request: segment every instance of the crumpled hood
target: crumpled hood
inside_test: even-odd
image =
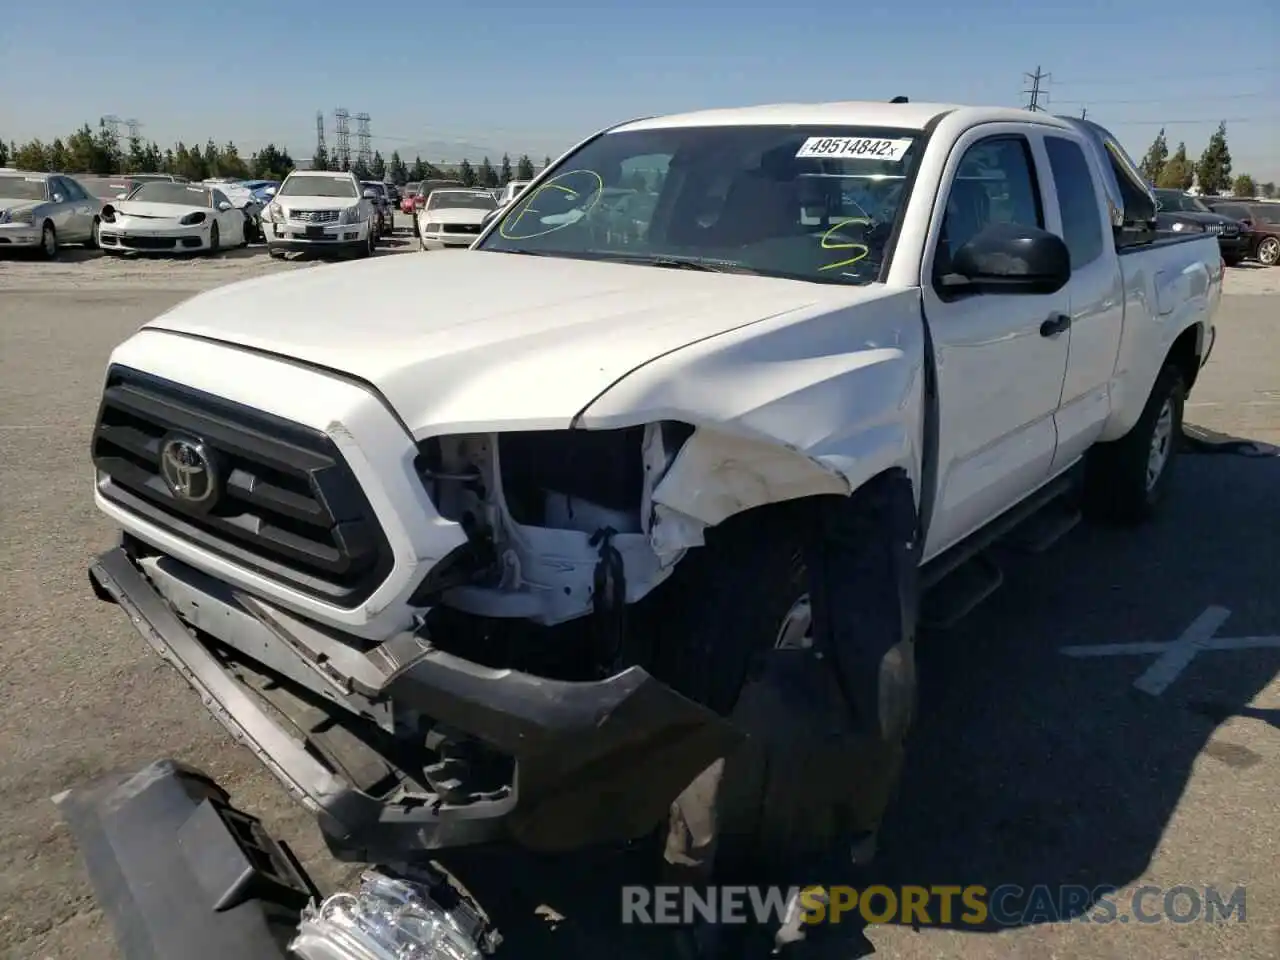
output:
[[[849,302],[866,295],[857,289],[779,279],[478,251],[445,254],[401,254],[254,279],[199,294],[146,325],[268,352],[352,376],[374,386],[417,437],[449,431],[564,428],[601,393],[640,364],[699,340],[822,301]]]

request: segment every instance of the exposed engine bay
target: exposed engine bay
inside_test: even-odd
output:
[[[414,595],[415,605],[430,606],[439,603],[467,613],[553,625],[600,609],[602,604],[622,605],[638,601],[669,576],[687,547],[701,541],[700,537],[673,544],[658,531],[663,519],[653,494],[694,429],[686,424],[666,422],[614,430],[546,431],[444,436],[423,441],[415,464],[440,515],[461,525],[469,541],[439,564]]]

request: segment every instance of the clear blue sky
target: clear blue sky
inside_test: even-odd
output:
[[[794,100],[885,99],[901,93],[914,99],[1014,105],[1025,102],[1023,73],[1044,67],[1051,110],[1087,114],[1110,127],[1138,157],[1164,124],[1172,147],[1182,139],[1196,158],[1219,119],[1226,119],[1235,172],[1280,182],[1280,5],[1273,0],[1215,7],[1190,0],[988,0],[849,3],[794,0],[757,5],[709,0],[584,0],[580,4],[434,3],[412,0],[355,3],[336,0],[59,0],[57,4],[5,3],[0,16],[0,138],[49,140],[108,114],[142,121],[142,134],[166,147],[175,141],[234,140],[246,155],[269,140],[309,157],[315,142],[315,113],[323,109],[331,145],[334,107],[370,113],[374,148],[448,160],[476,147],[551,155],[596,128],[636,116],[706,107]],[[1220,38],[1203,17],[1220,8]]]

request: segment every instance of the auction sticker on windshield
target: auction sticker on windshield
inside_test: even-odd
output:
[[[901,161],[906,152],[913,143],[912,139],[888,139],[857,137],[809,137],[796,154],[796,158],[819,158],[826,157],[855,158],[894,161]]]

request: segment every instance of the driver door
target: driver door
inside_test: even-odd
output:
[[[1051,316],[1069,312],[1069,289],[1052,294],[1005,293],[951,294],[936,281],[947,272],[951,253],[985,227],[997,222],[1013,222],[1046,229],[1046,200],[1037,171],[1047,168],[1042,145],[1027,138],[1023,124],[984,124],[966,133],[953,149],[942,179],[942,202],[935,206],[921,279],[923,305],[934,352],[939,409],[936,496],[924,550],[926,560],[947,549],[1035,491],[1048,479],[1056,447],[1055,421],[1067,369],[1069,331],[1042,336],[1042,323]]]

